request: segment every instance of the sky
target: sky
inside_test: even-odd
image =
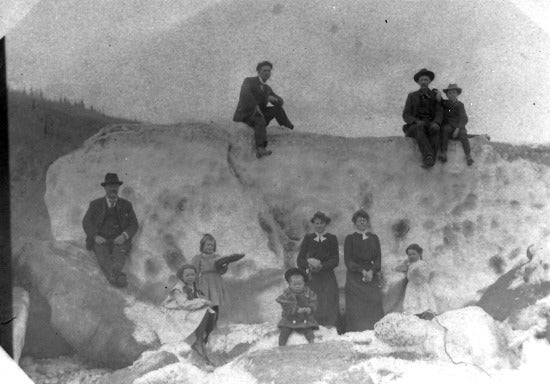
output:
[[[254,74],[255,63],[267,57],[276,63],[271,85],[285,100],[289,114],[299,130],[347,136],[401,135],[401,108],[407,93],[417,87],[410,79],[419,68],[428,67],[437,73],[433,86],[440,89],[455,81],[464,88],[463,99],[470,117],[471,133],[487,133],[497,141],[550,143],[550,132],[544,123],[550,119],[550,17],[544,17],[550,6],[542,0],[460,1],[355,1],[351,0],[331,1],[169,0],[98,0],[91,2],[72,0],[43,0],[7,32],[8,82],[12,88],[39,88],[54,99],[61,95],[93,105],[111,114],[156,123],[172,123],[190,120],[212,121],[229,125],[243,77]],[[1,28],[7,21],[20,19],[26,8],[20,5],[13,13],[2,11]]]

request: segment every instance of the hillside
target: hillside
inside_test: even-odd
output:
[[[38,95],[32,95],[17,91],[10,91],[8,97],[10,152],[10,170],[12,194],[12,237],[15,239],[21,235],[32,236],[37,238],[46,239],[50,237],[50,230],[48,216],[43,199],[45,191],[45,177],[48,166],[58,158],[80,147],[85,139],[96,133],[100,128],[113,123],[127,122],[127,120],[114,118],[80,106],[67,103],[43,99]]]

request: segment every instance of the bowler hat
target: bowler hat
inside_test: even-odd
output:
[[[121,185],[123,184],[123,182],[119,180],[118,175],[115,173],[108,173],[105,175],[105,179],[104,182],[101,183],[101,186],[112,185],[112,184]]]
[[[433,81],[435,77],[435,76],[434,72],[427,70],[426,68],[422,68],[421,70],[414,75],[414,81],[418,83],[419,78],[422,76],[428,76],[430,79],[430,81]]]
[[[461,88],[456,85],[458,84],[449,84],[447,88],[442,91],[446,93],[451,90],[456,90],[460,96],[462,90]]]
[[[300,275],[304,278],[304,282],[307,282],[308,280],[308,276],[305,272],[300,269],[296,268],[291,268],[286,271],[284,276],[286,281],[289,282],[290,282],[290,278],[295,275]]]
[[[315,219],[319,219],[328,225],[331,221],[331,219],[322,212],[320,211],[319,211],[315,213],[311,219],[310,222],[313,223]]]

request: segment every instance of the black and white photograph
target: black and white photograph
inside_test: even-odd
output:
[[[537,0],[5,0],[0,1],[0,134],[1,150],[0,253],[0,382],[48,384],[461,384],[544,383],[550,359],[550,1]]]

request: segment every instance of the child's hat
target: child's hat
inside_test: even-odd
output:
[[[308,281],[308,277],[306,273],[300,269],[296,268],[291,268],[286,271],[284,276],[286,281],[289,282],[291,277],[295,275],[300,275],[304,278],[304,282],[306,282]]]
[[[442,91],[446,93],[451,90],[456,90],[460,96],[462,90],[461,88],[456,85],[458,84],[449,84],[447,88]]]

